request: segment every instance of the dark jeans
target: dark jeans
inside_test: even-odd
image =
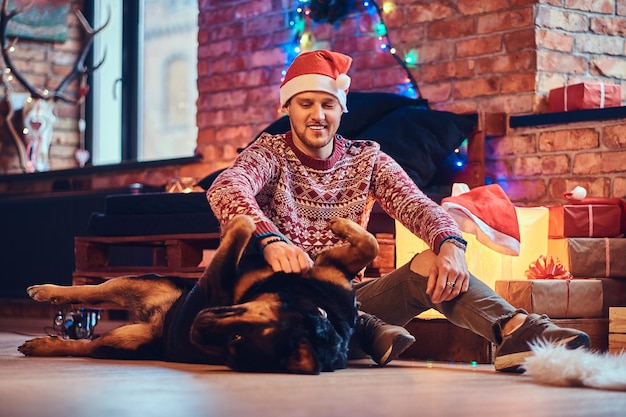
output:
[[[362,311],[374,315],[390,324],[404,326],[415,316],[431,308],[440,312],[453,324],[468,329],[494,343],[499,344],[501,340],[500,323],[504,320],[509,319],[519,312],[524,312],[511,305],[480,280],[472,275],[468,291],[449,301],[438,304],[432,303],[430,297],[426,292],[428,277],[422,276],[412,271],[409,263],[382,277],[356,284],[356,295]]]

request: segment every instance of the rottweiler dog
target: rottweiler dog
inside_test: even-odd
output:
[[[238,215],[224,227],[220,244],[211,262],[197,281],[154,274],[112,278],[100,284],[79,286],[33,285],[26,290],[32,299],[60,304],[93,304],[113,302],[132,312],[137,321],[114,329],[92,339],[69,339],[53,336],[37,338],[25,342],[17,349],[27,356],[76,356],[127,359],[152,359],[189,363],[222,364],[236,371],[316,374],[347,367],[349,341],[355,327],[357,311],[351,279],[375,258],[378,252],[377,240],[355,222],[335,217],[330,222],[330,229],[346,243],[320,253],[312,269],[302,274],[273,272],[260,255],[248,257],[251,262],[240,262],[245,251],[253,251],[249,244],[255,226],[250,216]]]

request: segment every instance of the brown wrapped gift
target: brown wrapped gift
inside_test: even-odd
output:
[[[556,112],[571,111],[585,109],[594,109],[612,107],[618,107],[622,105],[621,85],[612,84],[586,83],[581,83],[550,90],[548,98],[548,112]]]
[[[594,279],[575,280],[547,279],[545,280],[497,280],[495,286],[496,292],[515,307],[534,313],[547,315],[551,318],[586,318],[601,317],[603,309],[603,298],[602,281]]]
[[[601,278],[626,278],[626,238],[568,238],[568,253],[569,269],[574,278],[582,277]]]
[[[601,205],[597,204],[577,205],[571,205],[566,205],[549,207],[549,238],[574,237],[618,237],[621,233],[621,208],[616,205]]]

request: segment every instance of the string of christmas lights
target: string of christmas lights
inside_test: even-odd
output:
[[[299,0],[298,4],[289,24],[293,31],[293,38],[292,43],[286,47],[286,66],[288,67],[295,57],[301,52],[310,48],[315,42],[312,29],[307,30],[307,22],[311,21],[311,25],[321,23],[337,24],[351,12],[356,10],[355,0]],[[384,51],[388,51],[406,73],[406,80],[398,86],[398,93],[413,98],[420,98],[421,94],[416,81],[411,73],[410,68],[415,66],[418,61],[417,51],[413,49],[406,53],[404,57],[400,57],[398,51],[393,47],[382,14],[392,12],[396,5],[386,0],[381,8],[374,0],[362,0],[361,4],[366,13],[376,16],[377,23],[373,24],[373,35],[378,37],[379,43],[378,47]],[[283,75],[287,72],[285,68]]]
[[[383,13],[389,13],[394,9],[395,5],[390,2],[384,2],[382,8],[373,0],[363,0],[362,5],[369,14],[375,13],[378,18],[378,22],[375,26],[379,42],[379,47],[383,50],[387,50],[406,73],[407,78],[405,82],[399,86],[399,93],[414,98],[420,98],[421,96],[417,83],[410,70],[410,67],[415,67],[418,59],[416,50],[410,50],[403,58],[399,56],[398,51],[392,45],[383,17]]]

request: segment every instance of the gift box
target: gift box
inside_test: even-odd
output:
[[[582,277],[601,278],[618,278],[622,279],[626,278],[626,239],[622,238],[567,238],[567,245],[569,269],[574,278]]]
[[[621,213],[620,224],[620,232],[622,235],[626,235],[626,199],[618,198],[589,198],[577,199],[572,197],[572,193],[565,193],[563,197],[567,200],[568,204],[575,205],[612,205],[616,206],[620,209]]]
[[[586,109],[595,109],[611,107],[618,107],[622,105],[621,86],[613,84],[593,83],[582,83],[553,89],[549,92],[548,101],[548,112],[558,112],[579,110]]]
[[[616,205],[604,205],[596,204],[574,205],[566,204],[568,205],[552,206],[549,207],[549,223],[548,238],[576,237],[618,237],[621,233],[621,221],[622,211],[620,207]]]
[[[595,279],[544,279],[540,280],[511,280],[507,281],[501,280],[496,281],[495,291],[507,301],[515,307],[523,309],[530,313],[545,314],[551,318],[589,318],[602,317],[603,307],[603,296],[602,281]]]

